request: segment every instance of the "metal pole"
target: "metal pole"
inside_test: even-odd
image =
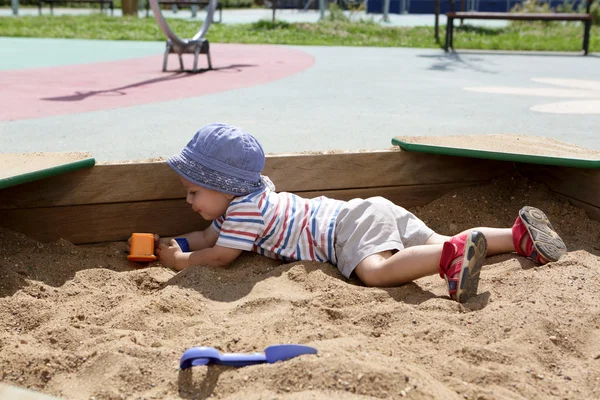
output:
[[[434,29],[434,35],[435,41],[439,43],[439,24],[440,4],[440,0],[435,0],[434,7],[435,20]]]
[[[325,17],[325,0],[319,0],[320,18],[320,20],[323,20]]]
[[[14,16],[18,15],[19,4],[19,0],[11,0],[11,4],[13,13]]]
[[[383,7],[383,21],[385,22],[389,22],[389,14],[390,0],[384,0]]]

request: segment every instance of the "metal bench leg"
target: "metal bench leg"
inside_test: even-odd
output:
[[[453,17],[450,21],[450,41],[449,45],[452,50],[454,51],[453,38],[454,30],[453,19],[454,21]]]
[[[184,66],[182,58],[182,54],[181,53],[179,54],[178,55],[180,67],[180,71],[184,71]]]
[[[200,45],[196,45],[194,52],[194,61],[193,68],[192,72],[195,73],[197,72],[198,57],[200,53],[201,47]]]
[[[210,54],[210,50],[208,50],[206,54],[207,54],[208,69],[211,70],[213,69],[212,66],[211,58]]]
[[[588,55],[589,43],[590,31],[591,25],[591,21],[587,20],[589,21],[584,21],[584,30],[583,45],[583,49],[584,55]]]
[[[167,43],[164,55],[163,62],[163,66],[162,71],[166,73],[168,60],[169,53],[170,55],[171,46]]]
[[[451,34],[451,29],[453,22],[452,18],[447,18],[446,33],[444,49],[447,53],[449,50]]]

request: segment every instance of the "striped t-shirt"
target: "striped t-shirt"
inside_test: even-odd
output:
[[[255,192],[248,195],[234,198],[224,215],[213,221],[211,228],[220,233],[216,245],[248,251],[253,251],[266,256],[286,261],[295,260],[312,260],[337,264],[334,247],[334,237],[336,217],[344,202],[322,196],[317,198],[307,199],[285,192],[277,193],[267,186],[264,190]]]

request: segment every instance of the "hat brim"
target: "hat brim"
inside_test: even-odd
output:
[[[227,175],[209,168],[201,164],[184,154],[180,153],[169,158],[166,162],[172,168],[182,177],[196,185],[220,192],[240,196],[249,194],[264,188],[264,184],[261,180],[257,182],[250,181]]]

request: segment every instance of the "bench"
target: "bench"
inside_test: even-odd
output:
[[[469,12],[461,11],[457,12],[453,11],[446,13],[447,18],[446,37],[444,49],[447,53],[450,48],[454,49],[453,44],[454,19],[458,19],[503,20],[526,21],[582,21],[584,26],[583,45],[583,51],[584,55],[588,55],[590,33],[592,21],[592,17],[590,10],[593,0],[587,0],[586,13],[520,13],[498,12]],[[454,10],[454,0],[451,0],[451,9]]]
[[[50,12],[53,16],[53,6],[56,2],[57,4],[64,3],[100,3],[100,11],[104,11],[104,6],[105,4],[109,6],[111,13],[111,17],[114,12],[114,7],[113,0],[39,0],[38,9],[39,15],[42,15],[42,7],[43,3],[48,3],[50,6]]]
[[[175,5],[180,8],[184,7],[199,6],[207,6],[210,1],[208,0],[158,0],[159,5],[163,4],[168,5]],[[222,19],[222,4],[218,1],[216,8],[219,12],[219,21],[212,21],[216,23],[221,23]],[[149,17],[150,2],[151,1],[147,0],[145,2],[146,17]],[[192,8],[192,17],[196,17],[196,11]]]

